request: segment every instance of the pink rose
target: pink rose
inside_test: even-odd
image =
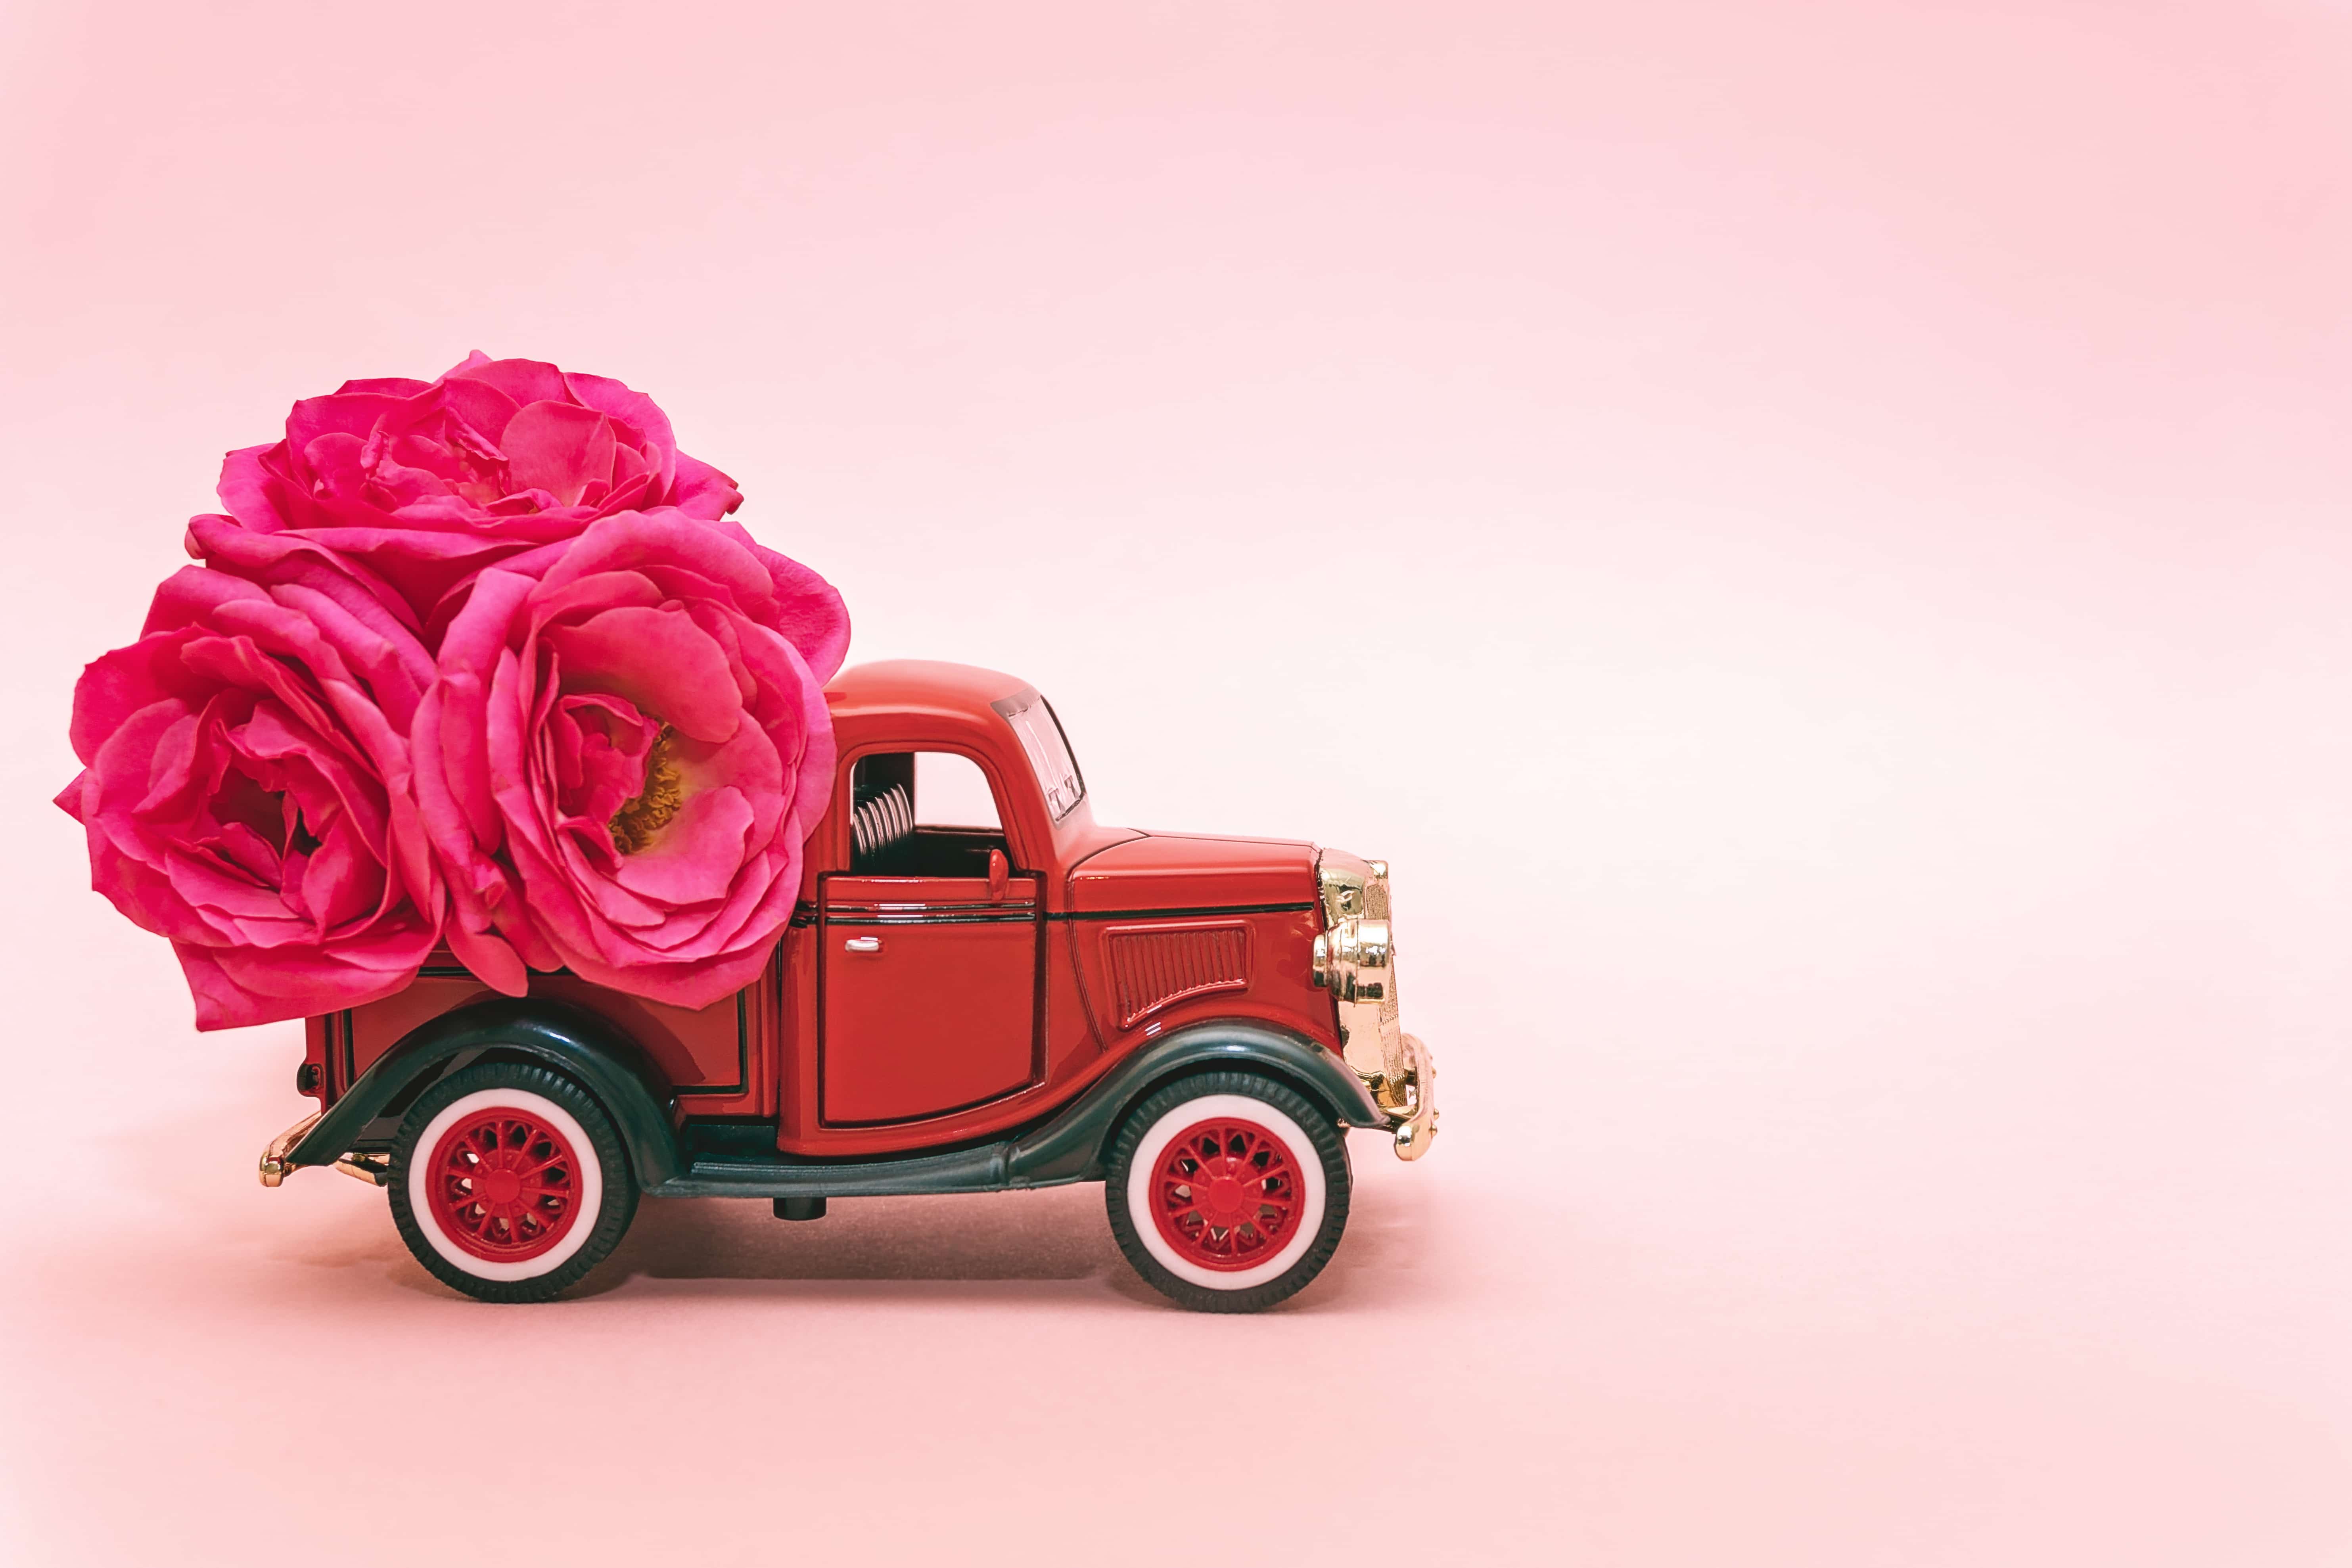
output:
[[[755,544],[740,528],[667,510],[604,518],[576,539],[482,571],[449,625],[415,730],[421,808],[451,887],[450,948],[484,980],[512,995],[525,991],[525,968],[566,968],[598,983],[679,1006],[704,1007],[752,981],[765,963],[796,901],[804,841],[826,806],[835,748],[822,688],[845,653],[849,625],[838,595],[817,574]]]
[[[309,540],[365,563],[396,589],[421,624],[444,593],[476,570],[520,551],[572,538],[595,519],[628,510],[672,507],[698,519],[722,518],[742,500],[727,475],[678,451],[667,419],[652,400],[617,382],[527,360],[490,360],[478,353],[432,383],[397,378],[348,381],[336,393],[296,403],[278,443],[228,453],[217,489],[227,513],[191,520],[189,551],[214,564],[250,569],[278,558],[295,539]]]
[[[136,923],[173,941],[205,1030],[350,1008],[396,993],[410,981],[439,936],[443,898],[413,799],[407,731],[433,671],[425,649],[382,603],[383,587],[320,559],[293,556],[251,581],[208,568],[185,567],[158,588],[141,639],[89,665],[76,689],[70,740],[86,768],[57,802],[85,826],[94,886]]]

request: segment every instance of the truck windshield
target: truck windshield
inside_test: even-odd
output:
[[[1042,790],[1050,816],[1057,823],[1083,798],[1086,786],[1051,705],[1033,689],[991,704],[993,710],[1004,717],[1019,738]]]

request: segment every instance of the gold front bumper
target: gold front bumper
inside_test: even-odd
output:
[[[1402,1083],[1396,1085],[1393,1098],[1389,1091],[1391,1086],[1384,1080],[1376,1095],[1384,1110],[1391,1111],[1395,1150],[1400,1159],[1415,1160],[1426,1152],[1437,1131],[1438,1113],[1435,1100],[1433,1064],[1426,1046],[1416,1037],[1406,1033],[1400,1037],[1407,1063]]]

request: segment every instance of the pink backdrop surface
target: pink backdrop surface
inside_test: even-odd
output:
[[[19,1563],[873,1562],[2300,1565],[2352,1556],[2352,859],[2347,393],[2352,393],[2352,18],[2320,5],[170,5],[89,1],[0,14],[5,573],[7,1079],[0,1184],[0,1542]],[[835,577],[859,621],[853,658],[940,656],[1023,672],[1056,700],[1107,821],[1307,837],[1394,861],[1407,1016],[1441,1063],[1445,1132],[1417,1168],[1360,1135],[1357,1215],[1328,1274],[1281,1311],[1228,1321],[1164,1309],[1118,1260],[1095,1190],[844,1204],[815,1226],[718,1202],[654,1205],[590,1289],[551,1308],[485,1309],[439,1288],[402,1251],[379,1194],[320,1172],[262,1191],[253,1158],[293,1118],[298,1025],[199,1037],[169,952],[89,893],[77,830],[55,809],[74,673],[131,635],[226,448],[269,439],[290,401],[352,375],[432,374],[476,347],[620,376],[664,403],[688,447],[738,476],[754,531]]]

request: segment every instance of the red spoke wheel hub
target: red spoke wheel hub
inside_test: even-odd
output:
[[[1160,1234],[1181,1257],[1202,1268],[1219,1270],[1248,1269],[1276,1256],[1290,1241],[1303,1200],[1297,1158],[1281,1137],[1255,1121],[1219,1116],[1192,1124],[1170,1141],[1151,1174],[1151,1211]]]
[[[568,1139],[544,1119],[520,1108],[488,1107],[457,1122],[445,1132],[429,1155],[429,1195],[433,1219],[451,1242],[468,1254],[495,1262],[520,1262],[543,1255],[562,1241],[576,1217],[581,1175],[579,1158]]]

